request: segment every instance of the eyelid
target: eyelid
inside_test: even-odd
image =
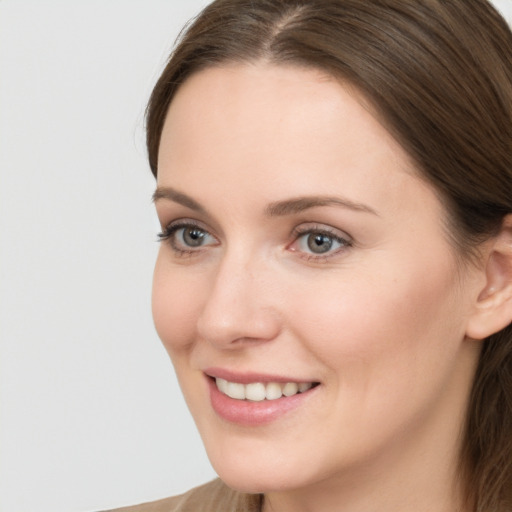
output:
[[[321,233],[327,234],[335,238],[341,239],[347,242],[352,242],[353,240],[352,236],[347,233],[347,232],[324,223],[314,222],[304,222],[294,228],[291,235],[299,236],[308,233],[316,232]]]
[[[197,220],[190,218],[181,218],[175,219],[167,223],[161,223],[162,227],[162,232],[157,235],[159,236],[164,235],[169,231],[178,229],[182,227],[196,227],[202,230],[206,231],[211,234],[211,230],[201,222]]]

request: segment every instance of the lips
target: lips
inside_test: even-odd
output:
[[[319,386],[319,382],[294,380],[290,378],[252,374],[238,374],[224,370],[216,370],[205,371],[209,387],[212,409],[224,420],[244,426],[256,426],[270,423],[306,403],[312,397]]]

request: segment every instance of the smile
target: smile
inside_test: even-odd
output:
[[[318,394],[318,390],[322,387],[320,382],[296,380],[292,377],[272,376],[267,374],[251,373],[240,373],[218,368],[209,368],[204,372],[208,386],[211,404],[214,411],[221,419],[246,427],[252,427],[261,426],[276,421],[283,416],[311,402]]]
[[[289,382],[285,383],[271,382],[265,383],[257,382],[246,384],[231,382],[221,378],[215,378],[217,388],[220,392],[233,399],[240,400],[246,400],[256,402],[260,402],[266,400],[276,400],[283,397],[290,397],[299,393],[304,393],[313,387],[315,383],[309,382]]]

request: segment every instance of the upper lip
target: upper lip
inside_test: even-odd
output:
[[[279,383],[286,383],[291,382],[300,383],[319,382],[309,379],[299,378],[255,372],[239,372],[223,368],[207,368],[202,371],[208,376],[214,378],[220,378],[230,382],[243,384],[247,384],[259,382],[264,383],[274,382]]]

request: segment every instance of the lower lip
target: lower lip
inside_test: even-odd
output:
[[[274,400],[266,400],[255,402],[244,400],[233,399],[222,393],[218,389],[214,379],[207,377],[210,393],[211,404],[215,412],[223,419],[236,424],[244,426],[255,426],[268,424],[278,419],[289,412],[299,407],[313,395],[319,386],[313,388],[303,393],[299,393],[289,397],[284,397]]]

